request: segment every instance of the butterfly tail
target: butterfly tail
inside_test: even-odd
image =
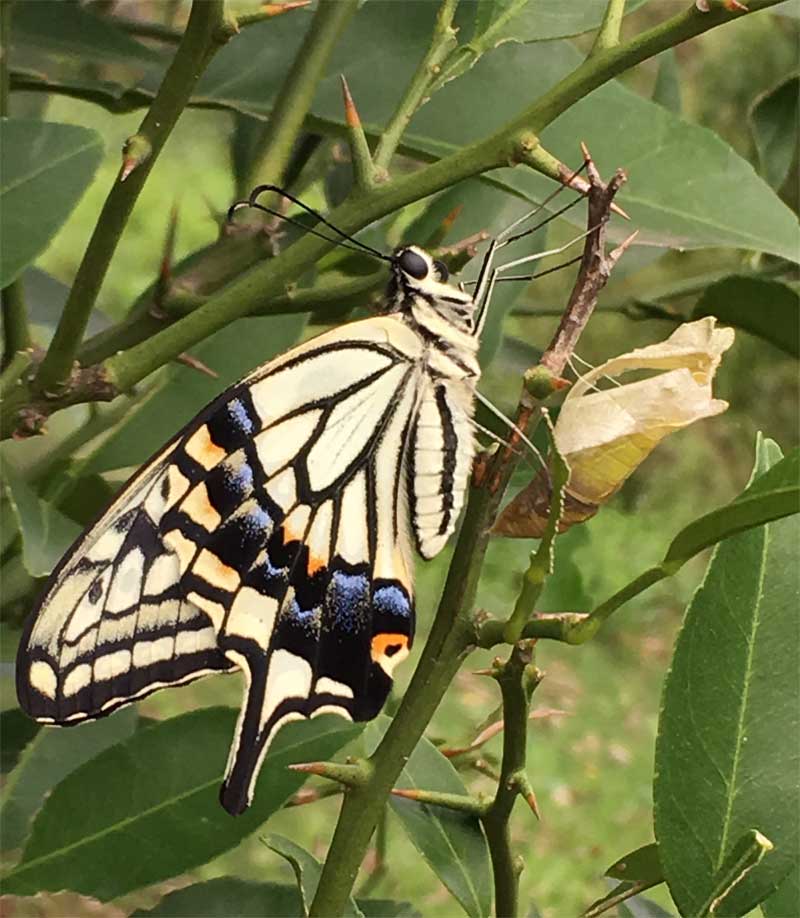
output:
[[[226,774],[220,790],[220,803],[232,816],[240,815],[250,806],[256,782],[269,742],[276,731],[276,725],[271,722],[271,718],[264,717],[267,700],[267,667],[265,659],[260,666],[246,666],[240,662],[247,678],[246,699],[241,711],[230,750]]]

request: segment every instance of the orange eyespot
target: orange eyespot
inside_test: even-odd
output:
[[[406,635],[394,633],[383,633],[373,636],[371,643],[371,657],[374,662],[378,662],[385,657],[391,657],[408,647],[408,638]]]

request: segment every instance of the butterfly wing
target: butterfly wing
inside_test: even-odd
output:
[[[474,398],[474,380],[465,378],[428,381],[421,394],[420,408],[412,426],[407,473],[411,518],[418,551],[426,560],[434,557],[444,546],[454,529],[461,510],[474,455],[474,439],[472,425]]]
[[[390,689],[392,668],[408,651],[413,633],[412,581],[405,521],[404,452],[424,379],[419,338],[398,320],[384,316],[327,333],[277,359],[223,394],[147,465],[97,523],[84,534],[52,576],[21,645],[18,658],[18,693],[22,707],[39,720],[68,724],[103,715],[158,688],[238,667],[245,673],[246,693],[221,798],[231,813],[245,809],[270,739],[285,721],[331,710],[356,720],[375,716]]]

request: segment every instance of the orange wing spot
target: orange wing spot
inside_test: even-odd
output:
[[[207,470],[216,466],[226,455],[225,450],[214,443],[210,436],[207,425],[203,424],[187,441],[184,448],[187,454]]]
[[[371,643],[371,657],[374,662],[378,662],[386,657],[391,657],[397,654],[401,651],[407,651],[408,647],[408,639],[407,635],[396,633],[380,633],[373,637]]]
[[[208,582],[213,586],[233,593],[240,585],[240,576],[235,569],[223,563],[218,556],[204,548],[200,553],[193,567],[193,572]]]
[[[221,516],[211,504],[205,484],[200,482],[189,494],[182,503],[181,508],[192,520],[209,531],[213,531],[221,521]]]
[[[326,567],[326,559],[321,558],[309,553],[308,566],[308,575],[311,576],[317,572],[317,571]]]

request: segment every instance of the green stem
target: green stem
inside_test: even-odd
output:
[[[33,352],[30,350],[18,351],[11,359],[0,374],[0,399],[6,398],[8,394],[21,384],[21,379],[33,362]]]
[[[374,157],[375,168],[386,170],[413,115],[423,103],[425,95],[438,72],[438,68],[450,52],[455,42],[455,32],[452,27],[452,21],[459,0],[443,0],[438,11],[430,46],[381,136]]]
[[[137,160],[133,169],[123,180],[123,173],[116,179],[104,205],[77,273],[53,339],[37,374],[34,386],[39,392],[57,392],[69,376],[90,315],[127,221],[154,163],[188,101],[199,78],[217,48],[224,19],[224,0],[195,0],[180,44],[155,98],[131,143]]]
[[[261,180],[280,185],[291,154],[292,148],[310,108],[318,84],[324,72],[334,47],[342,31],[358,7],[358,0],[321,0],[315,12],[308,31],[278,92],[263,136],[260,141],[261,152],[251,166],[249,182],[253,186]]]
[[[525,775],[528,719],[530,698],[541,677],[533,662],[533,645],[527,642],[515,646],[507,662],[499,667],[495,676],[500,686],[503,700],[503,748],[500,779],[494,800],[482,818],[492,861],[495,890],[495,913],[498,918],[512,918],[518,914],[519,869],[512,852],[510,841],[510,818],[515,802],[522,789],[529,786]]]
[[[614,47],[619,44],[622,22],[625,11],[625,0],[608,0],[604,17],[594,42],[590,56]]]
[[[574,633],[577,625],[588,617],[588,613],[572,612],[560,613],[536,613],[528,620],[523,629],[522,634],[523,639],[549,639],[573,644],[571,637]],[[505,634],[506,622],[501,620],[491,619],[482,623],[479,629],[478,646],[487,649],[506,642]]]
[[[32,345],[21,279],[17,279],[1,291],[4,341],[2,364],[3,369],[11,366],[16,355],[21,352],[25,352]]]
[[[13,0],[0,0],[0,117],[10,117],[9,103],[10,93],[9,60],[11,29],[12,5]]]
[[[21,279],[17,279],[2,290],[2,310],[4,341],[4,346],[1,366],[5,368],[11,365],[16,354],[27,349],[31,343],[27,313]],[[12,4],[11,0],[0,0],[0,117],[5,118],[10,116],[9,98],[9,82],[8,61],[10,45]]]
[[[365,305],[373,294],[385,288],[388,274],[382,269],[367,275],[343,278],[324,275],[314,287],[288,290],[267,300],[260,309],[254,310],[251,315],[270,315],[293,314],[335,308],[339,310]],[[165,327],[165,319],[156,318],[148,312],[138,312],[129,319],[112,328],[102,331],[86,342],[79,352],[79,359],[85,364],[100,362],[114,354],[132,347],[151,337]]]

